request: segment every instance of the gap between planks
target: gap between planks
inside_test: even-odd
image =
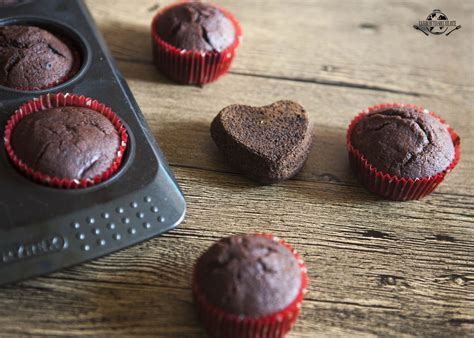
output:
[[[432,94],[409,91],[405,91],[387,88],[381,86],[340,81],[333,81],[315,78],[309,79],[294,77],[279,76],[254,73],[248,73],[231,70],[227,73],[239,76],[252,77],[282,81],[289,81],[307,83],[328,86],[366,90],[378,91],[382,92],[398,94],[409,95],[416,97],[428,97]],[[128,63],[143,65],[153,65],[153,61],[137,60],[117,56],[113,57],[118,61]]]

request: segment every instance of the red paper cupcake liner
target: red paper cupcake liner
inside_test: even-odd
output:
[[[128,135],[126,129],[117,115],[108,107],[96,100],[82,96],[71,94],[56,93],[58,94],[47,94],[34,99],[20,106],[10,118],[5,126],[4,137],[5,148],[9,158],[15,167],[29,178],[39,183],[45,184],[54,187],[71,189],[89,187],[104,181],[113,175],[120,167],[128,141]],[[120,146],[114,161],[108,169],[103,173],[92,178],[82,179],[61,178],[48,175],[33,169],[24,163],[16,154],[11,145],[11,136],[14,128],[24,117],[48,109],[65,106],[71,106],[88,108],[100,113],[106,117],[112,122],[119,134],[121,139]]]
[[[444,179],[447,174],[456,167],[460,158],[460,139],[456,132],[442,119],[433,112],[426,110],[422,107],[414,105],[395,103],[386,103],[367,108],[369,112],[361,112],[353,119],[349,126],[347,133],[347,146],[350,163],[353,170],[363,185],[369,190],[379,195],[389,199],[400,201],[416,200],[426,196],[433,192],[436,188]],[[396,108],[405,107],[427,112],[437,119],[446,126],[451,137],[455,148],[455,157],[448,167],[443,171],[433,176],[411,179],[388,174],[375,168],[364,156],[361,152],[352,145],[351,140],[352,131],[362,118],[370,112],[392,107]]]
[[[170,9],[187,1],[181,1],[165,8],[158,12],[154,18],[151,26],[153,54],[154,63],[161,72],[168,77],[173,80],[183,84],[202,85],[216,80],[228,71],[233,60],[238,47],[242,38],[242,30],[240,24],[234,16],[226,10],[216,5],[211,5],[222,11],[226,17],[230,19],[234,26],[235,30],[235,39],[231,46],[220,52],[187,51],[175,47],[160,38],[157,32],[157,22],[161,14]]]
[[[283,337],[289,332],[299,316],[302,301],[306,292],[307,282],[307,270],[300,255],[288,244],[282,240],[269,234],[255,234],[258,236],[269,238],[283,245],[291,251],[297,260],[301,271],[301,285],[297,296],[294,301],[285,308],[273,314],[260,317],[245,317],[227,313],[211,304],[207,300],[200,290],[197,284],[197,271],[198,262],[195,266],[192,285],[193,295],[199,316],[208,334],[212,337],[238,338],[242,337],[251,338],[279,338]]]

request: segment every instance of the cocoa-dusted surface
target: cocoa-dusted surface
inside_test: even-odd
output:
[[[15,26],[13,25],[0,27],[0,85],[20,89],[41,89],[59,83],[69,76],[74,64],[74,59],[72,51],[67,45],[52,34],[47,31],[37,27],[23,26]]]
[[[262,107],[254,107],[242,105],[232,105],[225,108],[216,116],[211,125],[211,134],[216,144],[230,163],[238,168],[251,178],[263,184],[275,183],[292,177],[300,170],[308,156],[312,139],[312,132],[308,114],[300,104],[291,101],[286,100]]]
[[[120,142],[119,134],[113,124],[103,115],[88,108],[76,107],[61,107],[34,113],[22,119],[13,130],[11,140],[11,145],[17,156],[33,169],[48,175],[63,178],[79,179],[92,178],[106,171],[111,165],[116,157]]]
[[[400,108],[389,108],[369,113],[354,128],[351,137],[351,141],[354,147],[360,151],[374,167],[383,172],[401,177],[412,178],[426,177],[435,175],[446,169],[454,159],[455,153],[454,144],[446,126],[430,114],[413,108],[402,107]]]
[[[271,239],[254,235],[242,235],[222,239],[209,248],[200,258],[196,267],[196,282],[200,291],[209,303],[231,314],[255,317],[267,315],[280,311],[290,304],[298,296],[301,285],[301,271],[295,257],[287,248]]]
[[[190,2],[177,5],[169,9],[162,13],[157,21],[157,33],[163,40],[176,47],[181,49],[208,52],[220,52],[230,46],[234,41],[236,37],[235,27],[229,18],[221,11],[212,5],[198,2]]]

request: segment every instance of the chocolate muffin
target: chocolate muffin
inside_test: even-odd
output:
[[[417,178],[433,176],[447,169],[455,157],[455,150],[453,142],[447,127],[429,113],[405,106],[403,107],[391,107],[371,112],[359,121],[350,135],[352,145],[378,170],[396,176],[413,179]]]
[[[216,116],[211,125],[211,135],[217,145],[230,163],[243,171],[246,175],[260,183],[265,184],[275,183],[292,177],[301,169],[308,156],[312,140],[312,131],[308,114],[300,104],[291,101],[283,100],[264,107],[254,107],[242,105],[233,105],[225,108]]]
[[[197,2],[187,2],[174,6],[162,13],[157,21],[156,28],[159,37],[168,43],[177,48],[184,50],[189,50],[205,52],[221,52],[232,44],[236,38],[236,34],[234,26],[230,19],[219,9],[209,4]]]
[[[46,110],[31,114],[21,119],[12,131],[11,145],[17,156],[27,165],[34,170],[53,177],[75,179],[81,179],[92,178],[105,172],[112,164],[117,154],[120,144],[119,134],[111,121],[101,114],[88,108],[68,106]]]
[[[74,60],[73,53],[69,47],[57,37],[45,30],[36,27],[11,25],[0,27],[0,85],[18,89],[34,90],[41,89],[63,82],[73,72]]]
[[[301,291],[302,277],[298,261],[289,249],[270,238],[254,235],[242,235],[223,239],[211,246],[200,258],[195,267],[195,285],[199,293],[203,295],[208,302],[219,309],[228,313],[240,316],[257,317],[273,314],[283,309],[292,303],[298,296]]]

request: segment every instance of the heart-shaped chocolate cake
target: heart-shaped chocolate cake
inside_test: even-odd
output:
[[[312,139],[312,132],[309,120],[308,114],[300,104],[291,101],[283,100],[264,107],[254,107],[243,105],[232,105],[225,108],[215,117],[211,125],[211,134],[216,144],[221,150],[231,164],[237,167],[252,179],[264,184],[276,183],[294,176],[302,167],[308,155]]]

